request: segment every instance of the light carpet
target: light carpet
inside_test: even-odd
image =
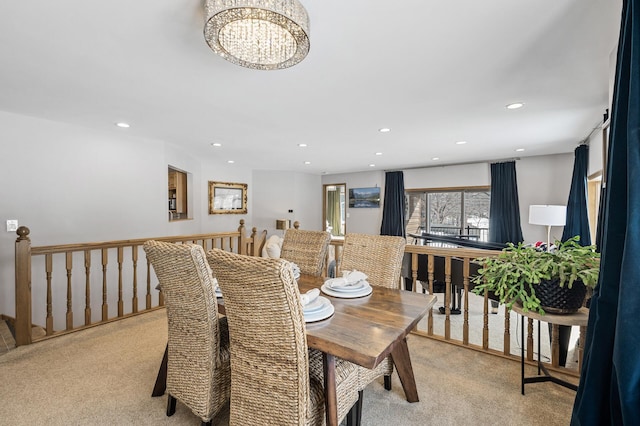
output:
[[[164,309],[153,312],[12,350],[0,357],[0,424],[21,425],[33,424],[70,425],[114,424],[121,425],[198,425],[200,421],[179,402],[174,417],[165,417],[166,396],[155,398],[150,396],[167,338],[166,315]],[[363,425],[533,425],[568,425],[575,392],[551,383],[527,384],[525,397],[520,394],[520,363],[412,335],[408,340],[420,398],[418,403],[406,403],[398,377],[393,373],[393,391],[385,392],[381,380],[370,385],[364,392]],[[228,409],[213,421],[218,425],[228,425]],[[535,367],[527,367],[527,375],[535,374]]]

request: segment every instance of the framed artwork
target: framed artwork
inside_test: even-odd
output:
[[[209,214],[247,214],[247,184],[209,181]]]
[[[349,189],[349,208],[380,208],[380,187],[370,187],[368,188],[353,188]]]

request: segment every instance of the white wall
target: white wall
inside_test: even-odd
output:
[[[0,231],[8,219],[18,219],[20,224],[30,228],[32,245],[42,245],[179,235],[236,229],[242,217],[249,229],[253,226],[273,232],[275,219],[283,218],[300,221],[303,229],[321,229],[322,210],[322,184],[346,182],[348,188],[379,186],[384,200],[384,171],[319,176],[297,173],[247,170],[236,166],[214,164],[213,160],[190,156],[178,147],[165,142],[131,137],[123,130],[114,128],[113,132],[100,132],[49,121],[0,112],[0,144],[3,154],[0,158],[0,172],[4,182],[0,187]],[[533,203],[548,204],[566,204],[573,164],[573,153],[554,156],[524,158],[516,163],[524,237],[528,241],[545,239],[545,229],[528,225],[528,205]],[[489,165],[483,164],[405,170],[405,187],[411,188],[489,185]],[[208,181],[218,181],[248,183],[248,215],[208,215]],[[169,222],[167,214],[167,168],[168,164],[191,173],[193,220]],[[0,235],[0,313],[14,316],[14,244],[17,234],[2,231]],[[347,232],[379,234],[383,209],[353,209],[347,209]],[[561,229],[554,229],[554,235],[561,233]]]
[[[546,241],[546,227],[538,225],[530,225],[528,222],[529,206],[535,204],[567,205],[573,171],[574,153],[544,156],[528,157],[516,161],[516,168],[522,229],[525,242]],[[552,227],[551,240],[561,238],[564,227]]]
[[[254,206],[258,206],[253,213],[253,225],[260,230],[267,229],[268,234],[279,234],[283,232],[275,230],[275,222],[278,218],[291,220],[291,226],[296,221],[300,222],[300,228],[308,230],[321,230],[322,212],[322,195],[321,178],[317,175],[289,172],[255,170],[253,174],[254,190],[252,194]]]
[[[471,164],[433,167],[407,170],[404,172],[405,186],[406,189],[417,189],[455,187],[482,186],[486,186],[490,185],[490,168],[488,163]]]
[[[602,172],[603,168],[603,132],[602,128],[599,128],[590,135],[588,143],[589,147],[588,176],[593,174],[597,172]]]
[[[366,172],[326,175],[322,177],[322,184],[333,184],[346,183],[346,193],[348,198],[348,191],[353,188],[374,187],[381,187],[381,197],[380,208],[349,208],[347,200],[346,219],[346,232],[353,233],[379,234],[381,225],[384,195],[384,191],[385,175],[383,171]]]
[[[0,112],[0,144],[3,153],[0,157],[0,171],[3,183],[0,189],[0,313],[15,316],[14,244],[17,234],[5,231],[5,220],[17,219],[20,225],[29,227],[33,246],[203,233],[237,229],[240,219],[244,218],[248,227],[252,226],[252,212],[261,210],[260,205],[252,205],[251,194],[254,189],[251,170],[237,167],[213,165],[211,160],[196,158],[187,154],[178,147],[165,142],[131,137],[122,129],[102,133],[60,123]],[[248,215],[208,215],[208,184],[209,180],[248,183]],[[167,165],[191,172],[192,198],[189,203],[194,220],[168,222],[167,206]],[[278,192],[278,188],[264,185],[260,190],[265,199]],[[317,205],[309,202],[309,209],[315,208],[321,213],[321,198]],[[34,289],[34,297],[39,297],[40,289]],[[83,297],[73,297],[81,302]]]
[[[234,165],[213,165],[203,161],[202,168],[202,178],[197,183],[202,202],[201,210],[198,216],[201,224],[200,232],[220,232],[238,229],[241,218],[245,220],[245,225],[250,233],[253,221],[252,216],[256,207],[252,202],[252,196],[254,189],[250,169],[237,167]],[[214,181],[234,183],[247,183],[247,214],[217,214],[209,215],[209,181]]]
[[[516,161],[516,170],[518,185],[522,230],[526,243],[546,239],[546,228],[527,224],[529,204],[557,204],[566,205],[570,188],[574,154],[564,154],[523,158]],[[405,189],[481,186],[490,185],[490,166],[488,162],[462,165],[409,169],[404,171]],[[382,208],[378,209],[347,209],[347,232],[358,232],[372,234],[379,234],[382,218]],[[346,174],[326,175],[322,177],[322,184],[346,183],[347,188],[371,186],[384,186],[384,171]],[[551,235],[561,237],[562,227],[553,227]]]

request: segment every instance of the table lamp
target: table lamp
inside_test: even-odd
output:
[[[550,234],[552,226],[564,226],[566,222],[566,206],[556,205],[530,205],[529,210],[529,223],[536,225],[543,225],[547,227],[547,251],[550,251]]]

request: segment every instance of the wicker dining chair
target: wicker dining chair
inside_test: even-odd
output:
[[[323,271],[328,247],[331,239],[331,233],[324,231],[316,231],[292,229],[288,229],[285,233],[281,251],[280,258],[287,260],[296,264],[300,267],[301,274],[316,276],[321,276]]]
[[[167,417],[174,414],[177,400],[184,404],[196,415],[201,418],[203,424],[211,424],[211,420],[228,401],[230,393],[230,360],[228,328],[224,317],[219,319],[212,274],[203,247],[192,244],[176,244],[150,240],[145,243],[143,247],[159,281],[165,300],[168,325],[168,351],[166,389],[168,394]]]
[[[355,269],[365,273],[368,277],[367,281],[373,286],[378,286],[396,289],[400,289],[400,278],[403,258],[406,241],[403,237],[359,234],[348,232],[345,236],[343,249],[339,267],[341,272]],[[393,363],[389,355],[375,369],[361,369],[360,385],[361,389],[359,403],[362,404],[362,391],[369,383],[384,375],[384,385],[386,390],[391,390],[391,375],[393,371]]]
[[[322,426],[325,421],[325,411],[322,360],[322,353],[307,348],[305,325],[299,291],[293,277],[291,264],[283,260],[240,255],[217,249],[207,251],[207,258],[217,278],[223,294],[230,335],[231,373],[230,425],[313,425]],[[342,420],[358,400],[359,366],[337,358],[336,363],[336,387],[338,419]]]

